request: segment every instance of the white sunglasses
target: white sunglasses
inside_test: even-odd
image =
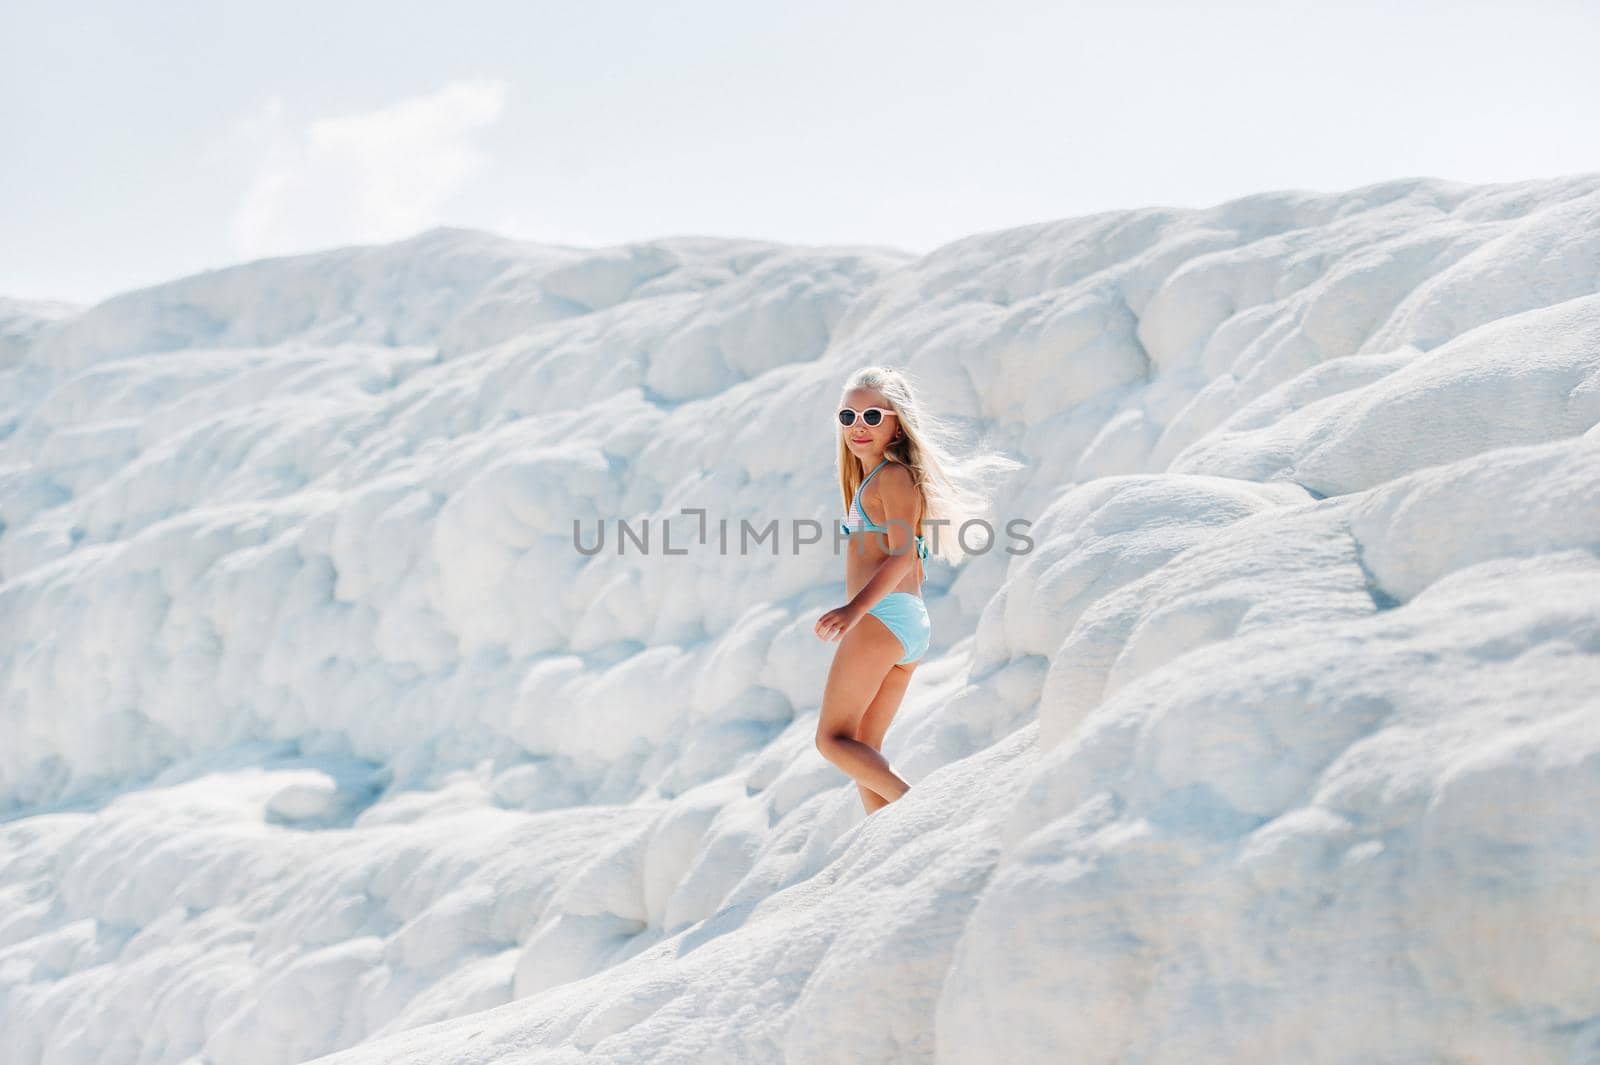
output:
[[[846,427],[852,426],[855,422],[859,413],[860,419],[865,425],[874,427],[882,423],[884,417],[895,416],[895,411],[877,407],[869,407],[859,412],[849,407],[844,407],[839,410],[837,415],[840,425]]]

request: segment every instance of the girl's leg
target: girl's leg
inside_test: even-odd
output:
[[[883,738],[901,703],[917,662],[904,665],[896,665],[889,670],[872,701],[868,706],[857,727],[856,738],[881,753]],[[870,814],[888,804],[889,800],[868,788],[857,784],[866,812]]]
[[[857,785],[866,813],[870,815],[890,803],[888,800],[862,785]]]
[[[856,738],[858,727],[870,703],[904,651],[898,640],[879,619],[868,614],[840,640],[825,687],[815,742],[820,753],[850,776],[859,785],[892,802],[904,794],[910,785],[894,773],[879,751]]]

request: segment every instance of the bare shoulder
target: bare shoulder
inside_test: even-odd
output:
[[[875,506],[880,512],[890,512],[905,515],[921,514],[922,502],[913,475],[909,468],[897,462],[884,467],[868,486],[868,491]]]
[[[883,468],[873,480],[873,485],[879,489],[878,498],[889,496],[907,496],[915,493],[915,482],[910,469],[898,462],[892,462]]]

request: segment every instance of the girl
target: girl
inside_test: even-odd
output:
[[[814,628],[820,640],[839,642],[825,687],[816,739],[818,751],[855,780],[868,815],[903,796],[911,787],[891,769],[878,749],[914,672],[929,646],[930,622],[921,594],[922,560],[929,555],[923,524],[937,518],[946,536],[933,535],[936,555],[955,561],[956,530],[982,507],[984,498],[970,483],[985,474],[1019,468],[1021,464],[991,454],[956,463],[946,427],[919,407],[904,371],[886,367],[860,369],[847,381],[837,414],[839,475],[846,511],[840,530],[846,537],[846,604],[821,615]]]

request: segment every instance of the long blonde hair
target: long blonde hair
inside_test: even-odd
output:
[[[908,467],[922,500],[915,533],[923,536],[923,519],[944,519],[936,537],[927,540],[930,557],[939,557],[953,564],[960,560],[962,551],[956,535],[964,522],[980,517],[990,507],[994,478],[1021,468],[1024,464],[987,449],[982,443],[972,449],[964,446],[952,425],[921,408],[905,370],[889,366],[867,366],[852,372],[840,394],[859,388],[877,390],[896,413],[901,436],[885,449],[884,458]],[[866,476],[842,434],[838,434],[838,465],[843,504],[848,509]]]

